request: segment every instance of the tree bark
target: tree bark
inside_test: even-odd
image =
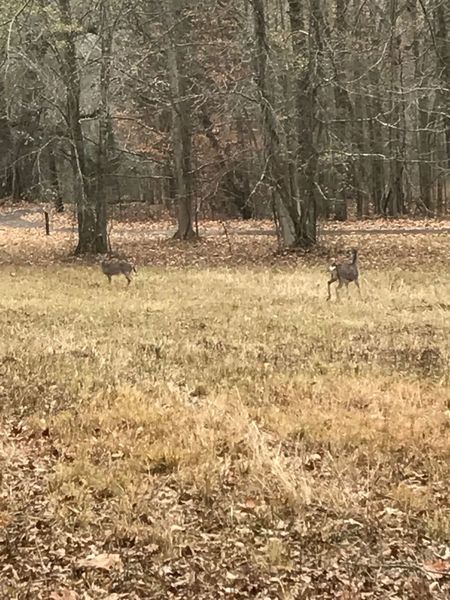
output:
[[[316,116],[317,104],[317,84],[316,80],[320,71],[320,59],[322,48],[320,28],[324,26],[320,4],[320,0],[311,0],[309,4],[310,12],[306,19],[301,0],[289,0],[289,12],[293,49],[296,58],[299,62],[296,86],[296,116],[298,136],[298,157],[300,169],[299,183],[301,202],[301,217],[297,235],[297,244],[301,246],[309,246],[315,244],[317,240],[317,210],[316,181],[318,156],[314,143],[314,138],[317,128]],[[308,21],[308,34],[306,38],[304,26]]]
[[[75,252],[77,254],[90,253],[106,253],[108,250],[106,224],[106,217],[99,205],[103,201],[101,191],[98,186],[94,185],[93,177],[88,177],[85,143],[81,126],[80,103],[80,75],[78,69],[73,21],[70,0],[58,0],[58,4],[62,23],[64,27],[61,34],[63,45],[61,66],[66,90],[66,114],[69,130],[70,152],[77,208],[78,232],[78,242]],[[108,24],[104,24],[105,29]]]
[[[254,30],[256,51],[255,60],[255,78],[259,93],[259,100],[262,116],[264,139],[264,149],[267,178],[271,185],[275,196],[274,206],[277,211],[284,245],[289,246],[295,245],[297,241],[296,228],[299,230],[301,219],[301,209],[299,199],[294,203],[290,191],[287,166],[281,144],[275,115],[273,109],[273,99],[269,90],[267,71],[268,54],[269,50],[267,38],[267,27],[265,13],[265,8],[263,0],[252,0],[254,23]]]
[[[386,184],[385,183],[386,176],[385,169],[385,148],[382,127],[379,120],[383,114],[383,107],[380,99],[383,95],[379,73],[373,68],[369,73],[369,78],[371,82],[371,97],[368,102],[370,109],[370,118],[368,123],[369,135],[369,140],[371,155],[371,189],[370,191],[375,215],[381,215],[383,212],[383,201]]]
[[[107,235],[107,194],[109,189],[112,154],[114,143],[112,124],[110,110],[110,101],[109,96],[111,77],[111,58],[113,38],[113,33],[110,9],[110,0],[102,0],[100,8],[102,29],[101,36],[100,94],[101,100],[100,108],[97,159],[96,192],[96,234],[97,244],[107,251],[111,251],[109,239]]]
[[[351,162],[353,157],[347,158],[342,151],[348,143],[347,130],[352,116],[353,110],[345,85],[345,39],[346,31],[345,14],[346,8],[344,0],[336,0],[336,28],[337,38],[336,49],[338,52],[337,61],[335,57],[335,84],[333,88],[336,112],[337,126],[338,147],[337,151],[338,157],[337,170],[340,176],[340,187],[341,197],[336,199],[335,206],[335,219],[339,221],[346,221],[348,217],[348,200],[347,196],[349,187],[349,172],[351,168],[348,164],[349,159]]]
[[[450,169],[450,105],[449,101],[450,77],[450,42],[448,30],[450,23],[450,12],[446,3],[439,0],[435,9],[435,16],[436,60],[437,73],[441,86],[437,96],[437,102],[442,118],[436,120],[439,125],[441,122],[444,130],[443,140],[444,150],[440,152],[441,156],[440,160],[442,167],[437,179],[437,211],[440,216],[446,211],[446,204],[445,200],[447,189],[448,176]]]
[[[11,130],[7,114],[7,105],[5,95],[4,82],[3,77],[0,77],[0,195],[2,198],[11,194],[11,167],[10,169],[12,139]],[[1,55],[2,63],[4,59],[3,55]]]
[[[402,108],[401,91],[401,77],[399,71],[401,67],[401,34],[397,32],[398,0],[389,0],[388,5],[390,29],[389,47],[390,65],[389,110],[391,122],[388,132],[390,159],[389,163],[390,169],[389,191],[385,198],[385,203],[383,207],[383,213],[390,216],[395,217],[403,213],[404,205],[403,180],[403,169],[404,163],[402,153],[402,147],[400,135],[402,120],[401,112]]]
[[[354,140],[354,146],[355,150],[359,155],[352,160],[353,193],[356,200],[356,206],[357,218],[364,218],[368,212],[368,192],[369,184],[367,176],[367,168],[363,156],[368,154],[371,150],[368,146],[368,136],[365,131],[366,99],[364,92],[364,84],[362,84],[366,67],[365,56],[363,52],[363,41],[369,32],[360,26],[355,29],[353,37],[353,79],[357,82],[353,105],[352,133]],[[355,13],[359,10],[359,0],[353,0],[353,6]]]
[[[187,86],[188,68],[186,57],[186,52],[177,40],[185,41],[188,37],[189,18],[181,0],[168,0],[163,10],[163,16],[168,30],[167,61],[171,92],[172,114],[172,125],[171,129],[172,137],[177,203],[178,227],[173,238],[186,240],[196,236],[193,226],[192,175],[191,159],[192,149],[191,116],[191,109]]]
[[[445,141],[447,161],[446,169],[450,169],[450,111],[449,104],[450,74],[450,44],[448,28],[450,24],[450,11],[447,3],[443,0],[438,0],[435,11],[436,32],[435,36],[436,40],[437,64],[437,69],[439,78],[442,84],[439,94],[440,104],[443,116],[442,118],[445,132]]]

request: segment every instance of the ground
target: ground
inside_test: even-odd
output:
[[[130,287],[117,277],[110,287],[96,264],[67,257],[72,234],[66,229],[47,238],[40,229],[11,228],[0,231],[0,536],[0,598],[40,600],[214,598],[301,599],[444,599],[450,596],[450,435],[449,318],[450,304],[449,235],[440,233],[392,236],[355,233],[335,235],[309,255],[277,254],[273,237],[233,234],[238,224],[228,225],[228,234],[185,245],[149,235],[150,226],[117,223],[115,245],[138,261],[138,275]],[[326,302],[327,260],[354,245],[361,249],[363,300],[353,290],[339,302]]]

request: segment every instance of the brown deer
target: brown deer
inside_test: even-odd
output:
[[[352,258],[350,262],[344,263],[339,263],[333,262],[329,269],[331,274],[331,278],[328,282],[328,294],[327,301],[331,299],[331,284],[338,283],[336,290],[336,298],[339,299],[339,295],[338,290],[345,285],[347,291],[349,283],[354,282],[358,289],[359,294],[361,298],[361,293],[359,281],[359,274],[358,253],[358,249],[352,249]]]
[[[127,285],[131,284],[132,278],[132,274],[137,272],[135,265],[129,262],[121,260],[110,260],[108,261],[102,261],[100,266],[101,266],[102,271],[107,277],[110,284],[114,275],[118,275],[123,274],[127,280]]]

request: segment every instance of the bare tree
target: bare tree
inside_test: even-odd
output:
[[[95,174],[88,171],[88,157],[81,122],[80,99],[81,93],[79,68],[78,64],[75,39],[76,26],[73,18],[70,0],[58,0],[59,15],[63,26],[60,34],[62,43],[61,62],[61,71],[66,93],[66,115],[70,145],[70,153],[75,189],[78,223],[78,244],[75,253],[96,252],[104,253],[108,251],[106,213],[103,195],[103,174],[98,172]],[[106,55],[110,43],[108,32],[106,40],[102,48],[102,102],[106,100],[108,81],[108,59]],[[104,125],[102,122],[98,157],[101,170],[104,165]],[[102,17],[106,17],[106,8],[104,0],[102,6]],[[103,21],[104,33],[110,25]],[[102,105],[102,111],[107,110],[106,106]],[[104,122],[106,115],[102,115]]]
[[[170,83],[171,95],[172,123],[172,136],[176,190],[178,210],[178,227],[174,237],[181,239],[188,239],[195,236],[193,224],[192,179],[191,168],[191,103],[188,86],[188,66],[186,44],[189,39],[190,21],[191,16],[189,12],[186,0],[168,0],[162,9],[167,31],[167,72]]]

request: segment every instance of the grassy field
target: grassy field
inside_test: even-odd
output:
[[[0,598],[91,599],[241,598],[280,599],[449,598],[447,547],[450,531],[450,270],[427,268],[404,271],[394,265],[391,269],[366,271],[362,280],[363,300],[353,291],[339,303],[326,301],[326,269],[307,268],[142,269],[129,289],[117,278],[110,288],[98,269],[90,266],[4,267],[0,268],[0,479]]]

